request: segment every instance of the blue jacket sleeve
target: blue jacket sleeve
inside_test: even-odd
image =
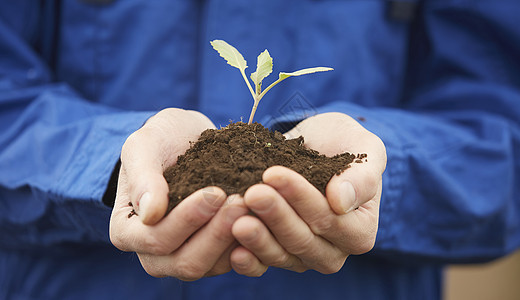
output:
[[[520,28],[516,22],[515,10],[509,6],[488,2],[480,2],[470,7],[460,7],[456,4],[445,5],[448,1],[430,1],[422,7],[421,16],[414,25],[410,38],[407,81],[404,87],[401,107],[364,107],[340,101],[316,109],[318,113],[334,111],[343,112],[360,119],[360,123],[380,137],[387,147],[388,163],[383,179],[384,184],[380,215],[380,225],[374,253],[407,260],[417,259],[422,261],[450,263],[485,261],[507,254],[520,246],[520,185],[518,179],[520,172],[520,69],[518,58],[520,39]],[[290,121],[292,117],[286,116],[280,123]]]
[[[50,246],[59,243],[80,241],[85,242],[108,242],[108,224],[110,209],[102,204],[101,200],[112,170],[118,159],[121,147],[126,137],[141,126],[149,116],[150,112],[124,112],[87,101],[66,84],[53,82],[51,69],[30,44],[22,19],[9,19],[9,13],[4,11],[0,17],[0,130],[0,247],[15,249]]]

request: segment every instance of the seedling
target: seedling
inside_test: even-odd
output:
[[[255,88],[254,91],[245,73],[245,69],[248,67],[246,61],[240,52],[235,48],[223,40],[214,40],[210,42],[213,48],[226,60],[228,64],[240,70],[242,76],[246,83],[253,98],[254,102],[249,119],[248,124],[252,123],[256,110],[260,101],[270,89],[287,78],[294,76],[299,76],[319,72],[329,71],[334,69],[327,67],[318,67],[308,68],[289,73],[280,71],[278,80],[275,81],[262,91],[262,80],[272,73],[273,61],[267,49],[264,51],[257,57],[257,67],[255,72],[251,73],[250,77],[254,84]]]

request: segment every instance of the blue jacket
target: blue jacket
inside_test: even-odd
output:
[[[520,34],[518,1],[435,0],[417,1],[350,0],[278,1],[83,0],[45,1],[18,0],[0,2],[0,231],[0,299],[292,299],[440,299],[442,266],[447,263],[485,261],[507,254],[520,245]],[[331,111],[348,113],[385,141],[388,153],[380,215],[380,226],[374,251],[366,255],[351,256],[338,274],[324,275],[311,271],[299,274],[272,268],[260,279],[227,274],[190,283],[149,277],[142,269],[135,255],[118,251],[108,242],[109,209],[101,200],[125,138],[141,126],[148,117],[164,107],[194,108],[209,116],[217,126],[248,116],[252,101],[238,71],[228,66],[209,45],[210,40],[223,39],[236,46],[253,67],[258,54],[267,47],[274,58],[275,73],[320,65],[335,67],[335,72],[287,80],[262,99],[256,119],[282,131],[308,115]]]

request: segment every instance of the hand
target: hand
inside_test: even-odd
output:
[[[288,133],[289,137],[304,136],[306,146],[329,156],[344,152],[368,154],[367,162],[353,164],[339,176],[334,176],[327,185],[325,197],[302,176],[285,167],[277,166],[267,169],[263,175],[263,182],[248,189],[244,196],[244,201],[256,216],[242,216],[233,224],[232,233],[241,245],[232,251],[230,258],[232,267],[236,272],[249,276],[259,276],[265,272],[268,266],[272,266],[300,272],[311,269],[327,274],[339,271],[349,254],[362,254],[372,249],[376,239],[382,184],[382,174],[386,166],[386,150],[381,140],[347,115],[336,113],[327,113],[306,119]]]
[[[130,136],[124,144],[121,155],[121,166],[115,203],[110,222],[110,239],[119,250],[136,252],[144,269],[151,275],[156,277],[171,276],[184,280],[194,280],[204,276],[221,274],[230,271],[229,254],[237,245],[231,233],[231,226],[237,218],[249,213],[241,197],[234,197],[232,202],[227,200],[227,196],[220,188],[210,187],[196,192],[185,199],[165,217],[168,204],[168,186],[162,171],[176,162],[177,157],[188,149],[190,141],[196,141],[203,130],[214,127],[211,121],[201,113],[177,109],[165,109],[148,120],[145,125]],[[137,215],[131,215],[132,210],[136,211]]]

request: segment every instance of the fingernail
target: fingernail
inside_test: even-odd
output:
[[[355,190],[352,184],[348,181],[345,181],[341,183],[340,188],[340,201],[341,209],[346,213],[350,212],[356,208],[356,195]]]
[[[248,210],[245,207],[237,206],[234,205],[233,207],[229,207],[226,212],[226,222],[231,225],[240,217],[247,214]]]
[[[221,194],[216,192],[215,188],[211,187],[209,187],[202,190],[202,199],[205,203],[205,205],[201,205],[200,208],[203,212],[209,216],[211,216],[215,215],[218,210],[222,205],[222,198],[221,200],[222,195]]]
[[[151,194],[149,192],[145,192],[141,197],[139,201],[139,215],[143,221],[147,219],[147,215],[150,208],[149,207],[151,198]]]

